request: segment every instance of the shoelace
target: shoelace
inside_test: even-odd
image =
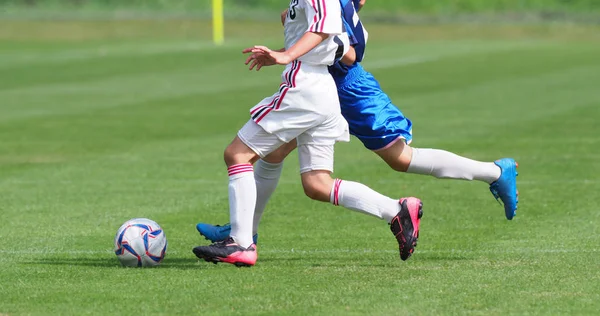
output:
[[[230,237],[229,237],[224,240],[216,242],[213,245],[220,247],[226,247],[228,244],[233,243],[234,243],[233,239]]]

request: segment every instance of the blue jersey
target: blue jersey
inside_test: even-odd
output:
[[[355,47],[356,55],[356,62],[361,62],[364,56],[368,34],[364,28],[362,23],[359,18],[357,13],[359,9],[359,4],[360,0],[340,0],[340,3],[342,11],[342,18],[345,30],[349,37],[350,44]]]
[[[356,52],[356,62],[353,66],[348,66],[338,61],[333,65],[329,67],[329,71],[336,81],[336,82],[345,80],[346,75],[350,69],[356,67],[357,63],[361,62],[364,57],[368,35],[361,22],[357,14],[359,7],[360,0],[339,0],[342,10],[342,18],[344,25],[344,30],[348,35],[350,44],[353,46]]]
[[[367,34],[357,15],[359,0],[340,0],[345,28],[349,36],[351,44],[356,48],[357,62],[349,66],[338,62],[328,68],[336,83],[342,114],[349,124],[350,133],[360,139],[366,148],[373,150],[385,149],[401,138],[408,144],[412,139],[412,123],[391,101],[389,97],[382,90],[376,79],[368,72],[363,69],[359,62],[363,59],[366,46]]]

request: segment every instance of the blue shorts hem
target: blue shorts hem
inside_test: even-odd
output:
[[[374,151],[382,150],[391,145],[397,141],[402,140],[407,144],[410,144],[412,141],[412,135],[409,133],[402,133],[400,134],[388,135],[384,137],[380,138],[366,137],[352,134],[359,139],[367,149]]]

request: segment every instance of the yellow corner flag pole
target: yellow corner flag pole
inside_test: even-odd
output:
[[[213,22],[213,40],[216,45],[222,45],[224,41],[224,28],[223,5],[223,0],[212,0]]]

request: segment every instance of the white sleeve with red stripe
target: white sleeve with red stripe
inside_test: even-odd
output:
[[[343,33],[343,28],[342,24],[341,11],[339,0],[304,0],[305,4],[307,21],[309,26],[307,31],[312,32],[317,32],[329,34],[339,34]]]

